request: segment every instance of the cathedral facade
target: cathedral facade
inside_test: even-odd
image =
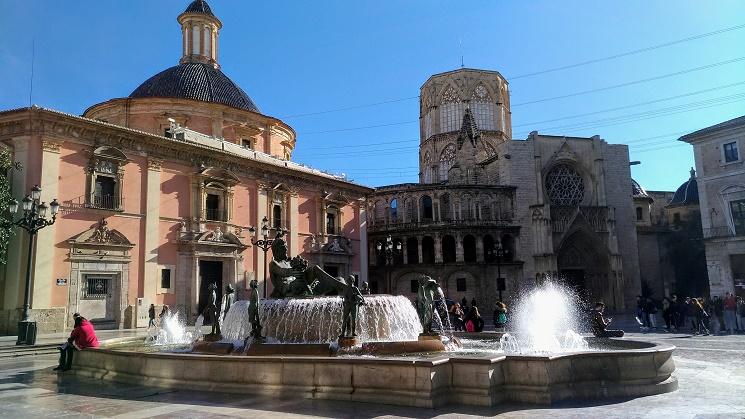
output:
[[[622,310],[631,306],[640,290],[637,242],[627,146],[608,143],[597,136],[589,138],[543,135],[533,132],[524,140],[512,140],[508,83],[497,71],[460,69],[431,76],[420,89],[420,183],[378,187],[368,200],[368,233],[371,286],[382,291],[415,297],[415,278],[425,273],[438,280],[450,300],[475,299],[480,306],[491,308],[497,299],[512,300],[523,290],[550,277],[559,277],[589,300],[602,300],[613,309]]]
[[[264,286],[266,253],[251,244],[265,223],[271,238],[279,228],[288,230],[286,238],[291,256],[300,254],[335,276],[356,275],[366,281],[365,196],[372,190],[344,179],[291,161],[296,139],[294,129],[277,118],[262,114],[250,97],[221,71],[218,59],[220,22],[204,0],[194,0],[178,18],[182,41],[180,62],[145,81],[128,96],[91,106],[80,116],[37,107],[0,111],[0,143],[24,169],[13,173],[12,189],[19,203],[34,185],[42,186],[41,201],[59,200],[61,207],[55,223],[39,232],[32,251],[31,318],[37,321],[40,332],[62,331],[75,311],[96,322],[99,328],[146,327],[149,304],[172,306],[192,321],[206,304],[208,284],[217,283],[220,292],[230,283],[241,297],[254,277],[259,280],[261,293],[273,291],[270,283]],[[19,229],[9,247],[8,265],[0,267],[0,333],[14,333],[24,299],[28,235]]]

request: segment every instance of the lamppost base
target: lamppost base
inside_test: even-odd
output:
[[[18,321],[18,336],[17,340],[16,345],[35,345],[36,341],[37,333],[37,322],[29,320]]]

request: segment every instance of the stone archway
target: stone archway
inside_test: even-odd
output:
[[[567,285],[571,287],[587,302],[603,301],[611,307],[615,300],[613,293],[614,287],[607,282],[612,278],[609,253],[605,244],[596,234],[581,229],[567,235],[556,252],[557,256],[557,266],[560,275]]]

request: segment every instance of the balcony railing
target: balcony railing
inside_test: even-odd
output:
[[[225,211],[221,209],[220,209],[209,208],[205,209],[205,219],[209,221],[227,221],[227,217]]]
[[[368,230],[372,232],[379,231],[411,230],[425,227],[429,228],[446,227],[482,227],[505,226],[512,225],[513,221],[512,217],[494,220],[479,220],[475,219],[457,220],[445,220],[437,221],[429,219],[424,219],[420,221],[406,222],[387,222],[384,220],[375,220],[369,225]]]
[[[92,194],[86,205],[91,208],[112,210],[117,211],[123,210],[123,198],[115,195]]]

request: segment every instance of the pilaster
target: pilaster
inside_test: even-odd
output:
[[[299,215],[298,206],[298,195],[297,191],[289,191],[287,212],[289,213],[289,251],[292,256],[298,255],[300,250],[298,234],[298,219]]]
[[[37,234],[34,259],[34,271],[32,277],[33,284],[32,305],[34,309],[51,308],[51,294],[53,289],[55,256],[56,223],[40,230]],[[42,192],[41,200],[48,203],[59,195],[59,167],[61,142],[57,141],[42,139],[40,143],[42,147],[40,181]],[[47,217],[52,216],[47,213]]]
[[[162,160],[155,158],[148,158],[147,163],[146,194],[145,200],[146,204],[145,221],[145,229],[144,252],[145,256],[144,265],[144,272],[142,296],[148,305],[154,302],[159,278],[158,271],[159,224],[160,210],[160,196],[161,170]]]
[[[366,213],[367,204],[364,198],[359,200],[358,204],[359,216],[360,251],[359,249],[360,261],[360,265],[359,269],[360,275],[360,283],[364,282],[368,282],[368,268],[369,264],[368,259],[368,252],[366,248],[369,244],[367,234],[367,211]]]
[[[267,185],[259,184],[258,186],[257,207],[257,218],[254,224],[258,230],[261,228],[263,218],[268,216],[268,204],[269,190]],[[258,246],[254,246],[256,266],[256,278],[259,283],[257,288],[263,291],[264,287],[263,283],[266,281],[265,272],[265,264],[268,262],[264,260],[264,257],[268,258],[271,257],[269,252],[264,253]]]
[[[22,280],[25,276],[25,251],[28,247],[28,235],[23,231],[16,230],[16,234],[11,237],[7,252],[7,264],[4,271],[4,291],[3,308],[7,310],[13,310],[22,306],[23,302]],[[13,138],[13,161],[20,163],[24,168],[28,167],[29,155],[29,145],[30,137],[25,136]],[[14,172],[11,178],[11,186],[14,198],[20,203],[30,188],[30,183],[27,179],[28,172]]]

